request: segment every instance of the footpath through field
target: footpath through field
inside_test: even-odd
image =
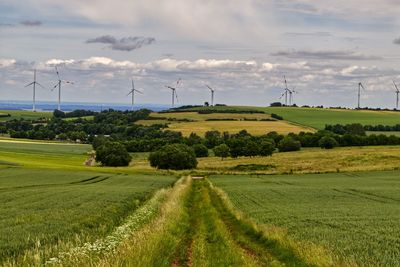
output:
[[[140,218],[133,213],[130,217],[131,222],[124,223],[137,225],[136,220],[149,222],[145,225],[139,228],[123,225],[119,227],[123,233],[118,235],[124,239],[119,242],[113,237],[109,237],[92,245],[88,245],[71,251],[73,253],[64,253],[59,257],[47,261],[47,265],[112,266],[274,266],[334,266],[332,261],[318,255],[317,260],[304,255],[304,246],[301,251],[292,243],[288,242],[280,235],[268,234],[261,228],[235,211],[223,191],[214,187],[208,179],[193,179],[189,177],[179,179],[173,188],[160,190],[151,201],[140,209]],[[152,213],[150,221],[142,218],[147,213]],[[155,208],[159,209],[156,217],[154,216]]]

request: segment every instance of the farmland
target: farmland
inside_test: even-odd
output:
[[[400,255],[400,209],[398,193],[400,189],[399,171],[392,172],[369,172],[334,174],[275,176],[212,176],[212,182],[226,191],[236,208],[243,211],[260,223],[280,227],[296,240],[310,241],[323,246],[334,252],[340,258],[349,264],[353,261],[361,265],[382,266],[397,266]]]
[[[20,118],[31,119],[48,118],[52,117],[52,113],[50,112],[34,112],[30,111],[12,110],[0,110],[0,114],[7,115],[5,114],[9,114],[12,116],[6,117],[0,117],[0,122],[14,119],[22,119]]]
[[[167,129],[180,132],[185,136],[189,136],[193,132],[203,137],[207,131],[218,131],[222,132],[227,131],[231,133],[236,133],[244,129],[254,135],[261,135],[273,131],[283,134],[286,134],[290,132],[297,133],[301,131],[313,131],[313,129],[282,121],[272,119],[269,114],[261,113],[223,113],[201,114],[194,112],[175,112],[170,113],[152,113],[151,116],[154,120],[143,120],[136,122],[142,125],[161,124],[168,123],[168,128]],[[178,121],[180,120],[189,120],[187,121]]]
[[[384,111],[376,111],[354,110],[330,109],[283,107],[270,107],[266,108],[258,108],[268,113],[275,113],[281,116],[286,120],[318,129],[324,129],[326,124],[343,124],[359,123],[363,125],[376,125],[380,124],[385,125],[394,125],[400,122],[400,112]]]
[[[176,178],[170,175],[150,174],[120,170],[113,168],[87,167],[83,166],[89,146],[85,145],[34,143],[0,142],[0,200],[2,204],[0,211],[0,260],[4,260],[9,257],[16,259],[23,254],[30,256],[39,254],[42,259],[49,257],[61,247],[65,247],[93,240],[108,233],[116,226],[130,213],[148,199],[155,190],[172,184]]]

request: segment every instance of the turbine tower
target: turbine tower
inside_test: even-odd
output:
[[[399,100],[399,95],[400,91],[397,86],[395,82],[393,80],[393,83],[395,87],[396,91],[395,90],[396,96],[396,110],[398,110]]]
[[[210,90],[211,94],[211,106],[215,105],[214,104],[214,94],[215,90],[208,85],[205,86]]]
[[[298,92],[293,89],[292,90],[288,89],[289,97],[289,105],[292,106],[293,102],[293,94],[295,93],[297,94]]]
[[[32,111],[35,112],[36,112],[36,84],[42,87],[43,88],[44,88],[41,84],[36,81],[36,69],[34,69],[34,78],[33,82],[30,83],[25,86],[26,87],[27,87],[31,85],[33,85],[33,100]]]
[[[58,77],[58,81],[56,85],[55,84],[51,91],[58,87],[58,110],[61,110],[61,85],[62,83],[69,84],[74,84],[72,81],[62,80],[61,79],[56,65],[55,68]]]
[[[361,89],[365,90],[365,89],[361,82],[359,82],[358,85],[358,104],[357,108],[360,109],[360,103]]]
[[[133,112],[134,108],[134,96],[135,92],[137,92],[141,94],[143,94],[142,92],[136,89],[135,90],[133,78],[132,81],[132,86],[131,90],[127,95],[128,97],[130,93],[132,98],[131,101],[131,109]]]
[[[176,86],[175,87],[171,86],[165,86],[165,87],[170,89],[172,92],[172,102],[171,107],[174,108],[175,99],[175,97],[177,102],[178,102],[178,98],[176,90],[178,86],[179,86],[181,82],[181,78],[179,78],[176,83]]]

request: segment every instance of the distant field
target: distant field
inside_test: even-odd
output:
[[[312,130],[285,122],[286,121],[204,121],[200,122],[189,122],[173,123],[168,125],[168,129],[175,131],[181,132],[185,136],[189,136],[193,132],[197,133],[198,135],[203,136],[208,131],[216,130],[222,132],[227,131],[230,133],[236,133],[242,130],[246,130],[248,132],[254,135],[260,135],[268,133],[268,132],[275,131],[282,134],[286,134],[291,132],[296,133],[303,131],[307,132]]]
[[[271,113],[275,113],[281,116],[286,120],[318,129],[324,129],[326,124],[341,124],[360,123],[364,125],[394,125],[400,123],[400,112],[378,111],[349,110],[329,109],[301,108],[279,107],[269,107],[267,108],[258,108],[261,110]]]
[[[383,134],[388,136],[392,135],[396,136],[400,136],[400,132],[398,131],[367,131],[366,134],[369,135],[375,134],[376,135]]]
[[[328,248],[347,262],[355,261],[362,266],[398,266],[400,257],[400,198],[398,193],[400,189],[400,171],[392,172],[348,173],[339,174],[274,176],[212,176],[212,182],[226,191],[236,207],[245,212],[261,223],[278,226],[288,230],[289,235],[300,241],[310,241]]]
[[[0,114],[9,114],[12,116],[8,117],[0,117],[0,122],[14,119],[18,119],[22,118],[27,119],[36,119],[45,117],[46,118],[51,118],[53,114],[51,113],[53,112],[35,112],[29,111],[11,110],[0,110]]]
[[[223,173],[253,173],[266,174],[299,173],[313,173],[353,171],[368,171],[391,170],[400,168],[400,146],[377,146],[375,147],[343,147],[330,150],[325,150],[318,148],[308,148],[295,152],[275,153],[270,157],[254,157],[226,158],[222,162],[220,158],[211,157],[198,159],[199,161],[198,170],[206,172],[212,171]]]
[[[160,123],[167,123],[170,130],[181,132],[185,136],[187,136],[194,132],[202,136],[208,131],[216,130],[222,132],[227,131],[231,133],[236,133],[244,129],[254,135],[261,135],[273,131],[284,134],[291,133],[289,132],[297,133],[301,131],[313,131],[312,129],[289,123],[285,121],[260,121],[263,119],[271,119],[270,115],[261,113],[247,114],[223,113],[203,114],[199,114],[196,112],[178,112],[174,113],[152,113],[151,116],[155,118],[172,118],[180,120],[184,119],[193,120],[193,122],[185,122],[162,120],[158,119],[152,120],[146,120],[138,121],[137,124],[148,125]]]

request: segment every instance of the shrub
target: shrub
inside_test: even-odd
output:
[[[323,136],[319,141],[319,145],[321,148],[328,149],[333,149],[333,148],[338,146],[338,142],[332,137],[328,136]]]
[[[105,143],[97,148],[96,153],[96,161],[102,163],[102,165],[107,166],[125,166],[129,165],[129,164],[132,159],[132,158],[127,151],[125,147],[125,146],[118,142],[105,142]]]
[[[196,168],[197,164],[196,156],[194,150],[190,147],[186,145],[182,144],[172,144],[163,146],[161,149],[151,153],[149,157],[150,165],[157,168],[162,169],[169,169],[176,170],[191,169]]]
[[[65,118],[66,116],[66,115],[63,111],[56,109],[53,111],[53,116],[56,118]]]
[[[283,117],[274,113],[273,114],[272,112],[271,117],[278,120],[283,120]]]
[[[222,144],[217,146],[213,149],[215,156],[220,157],[221,157],[221,159],[228,157],[230,155],[230,151],[229,147],[225,144]]]
[[[301,146],[301,143],[298,141],[289,136],[285,136],[280,142],[279,140],[278,146],[279,152],[283,152],[296,151],[300,150]]]
[[[201,157],[208,157],[208,149],[205,145],[201,144],[196,144],[192,146],[193,149],[195,153],[196,157],[200,158]]]

